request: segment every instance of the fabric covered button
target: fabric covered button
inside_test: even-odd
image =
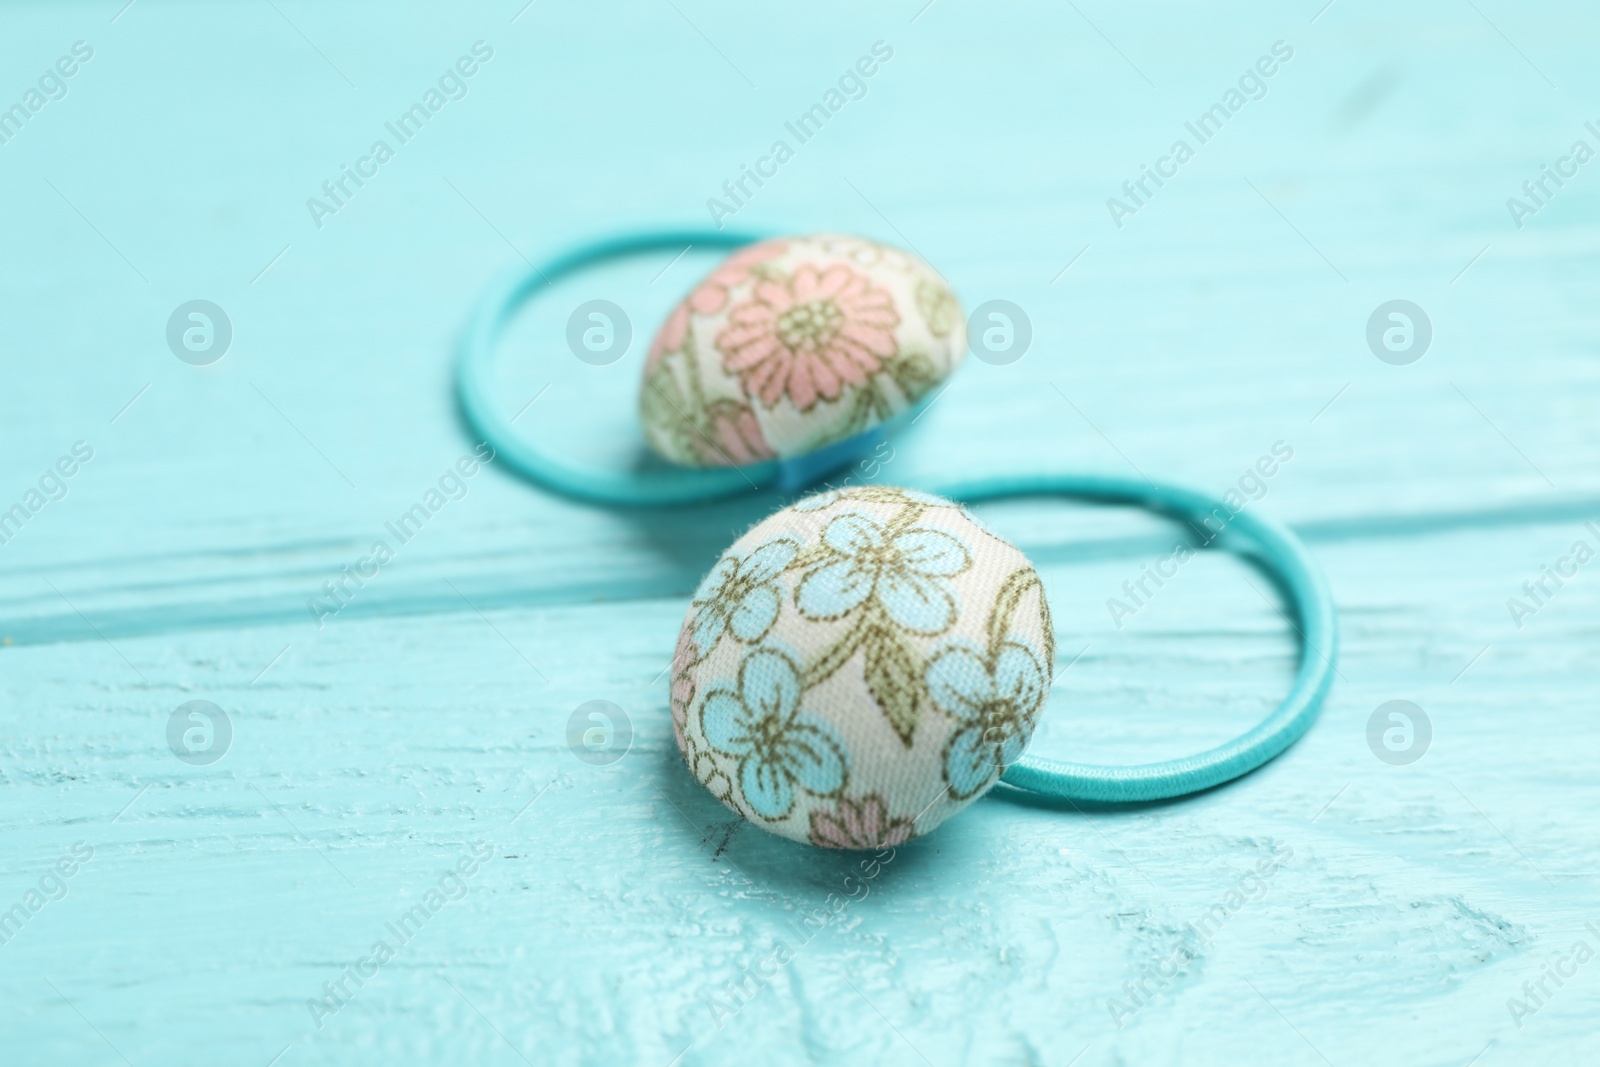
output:
[[[768,240],[740,249],[704,278],[668,317],[649,349],[639,404],[648,444],[667,460],[693,467],[731,466],[799,455],[855,436],[915,406],[954,370],[966,352],[965,323],[958,301],[942,277],[922,260],[899,249],[850,236],[818,235]]]
[[[914,490],[865,485],[808,497],[762,521],[725,552],[695,593],[674,653],[671,702],[675,736],[690,770],[719,800],[761,828],[792,839],[832,848],[868,849],[895,845],[926,833],[988,790],[1021,755],[1044,706],[1052,678],[1055,641],[1039,576],[1022,553],[984,528],[956,503]]]

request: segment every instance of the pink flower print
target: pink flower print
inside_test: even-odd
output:
[[[676,351],[682,347],[686,339],[690,317],[689,301],[684,301],[676,306],[655,336],[648,352],[645,373],[647,377],[655,372],[662,359],[667,353]]]
[[[690,294],[689,302],[696,314],[709,315],[717,313],[726,305],[731,289],[744,283],[757,265],[782,255],[788,248],[782,241],[765,241],[748,246],[732,255]]]
[[[712,315],[722,310],[729,298],[730,290],[748,280],[755,266],[782,255],[788,247],[784,242],[774,240],[761,242],[745,247],[728,258],[703,281],[674,309],[653,340],[647,359],[646,374],[653,372],[665,355],[680,349],[685,342],[691,315]]]
[[[901,322],[891,294],[842,263],[823,267],[802,263],[788,280],[758,282],[750,299],[731,309],[727,325],[715,339],[726,369],[739,375],[746,396],[757,397],[770,409],[785,393],[800,411],[810,410],[820,398],[836,400],[846,384],[862,386],[896,350],[894,327]]]
[[[708,464],[741,466],[772,458],[776,454],[766,440],[753,412],[745,404],[722,400],[710,404],[710,440],[700,439],[702,457]]]
[[[841,796],[836,812],[813,810],[810,815],[810,842],[818,846],[841,849],[868,850],[898,846],[910,838],[913,831],[913,820],[906,818],[890,818],[884,798],[875,792],[855,801]]]

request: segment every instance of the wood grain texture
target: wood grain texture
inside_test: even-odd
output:
[[[1600,376],[1595,338],[1600,162],[1587,165],[1518,229],[1504,204],[1595,122],[1594,14],[1579,4],[1374,6],[935,4],[765,12],[700,3],[207,6],[119,2],[6,8],[0,103],[9,104],[78,39],[95,55],[0,151],[8,254],[0,258],[0,510],[81,439],[95,455],[0,551],[0,915],[83,843],[94,855],[0,947],[0,1063],[363,1063],[1448,1064],[1593,1063],[1600,963],[1586,962],[1518,1020],[1506,1005],[1595,926],[1598,563],[1587,565],[1518,628],[1505,605],[1600,520]],[[1320,556],[1342,609],[1340,675],[1319,724],[1285,756],[1242,781],[1183,802],[1108,810],[1056,809],[1003,789],[875,870],[743,826],[688,777],[672,743],[664,675],[690,590],[723,547],[779,503],[771,495],[654,515],[554,500],[491,464],[322,627],[306,604],[470,447],[450,396],[449,351],[474,299],[497,272],[595,233],[710,221],[703,204],[880,39],[895,57],[734,219],[756,230],[849,230],[916,247],[972,306],[1002,296],[1028,311],[1035,342],[1018,364],[970,364],[896,448],[880,478],[906,484],[1023,468],[1142,472],[1223,492],[1279,440],[1295,452],[1251,506],[1293,522]],[[1129,511],[1023,500],[980,509],[1040,566],[1058,625],[1057,684],[1034,752],[1104,762],[1167,758],[1217,742],[1259,718],[1288,685],[1297,646],[1271,587],[1247,561],[1207,552],[1119,628],[1105,603],[1174,542],[1172,527]],[[697,251],[618,263],[554,287],[507,334],[497,383],[511,412],[549,386],[518,427],[596,464],[638,461],[633,392],[652,325],[711,260]],[[495,57],[320,230],[304,204],[479,39]],[[1119,230],[1104,205],[1278,39],[1295,58]],[[483,857],[447,900],[329,1017],[308,1008],[464,859]],[[574,361],[560,340],[571,307],[597,296],[627,308],[637,339],[625,360],[601,369]],[[236,337],[222,362],[199,369],[173,359],[162,333],[174,306],[199,296],[225,307]],[[1423,305],[1435,327],[1427,358],[1402,368],[1375,360],[1362,335],[1374,306],[1399,296]],[[191,698],[226,708],[236,734],[221,762],[189,767],[166,746],[168,716]],[[567,749],[567,717],[591,698],[625,708],[635,739],[619,763],[589,767]],[[1368,717],[1391,698],[1422,705],[1435,733],[1421,761],[1391,767],[1367,747]]]

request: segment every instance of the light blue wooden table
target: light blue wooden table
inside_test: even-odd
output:
[[[104,0],[5,8],[0,25],[1,166],[4,206],[0,509],[23,505],[0,548],[0,1061],[6,1064],[645,1064],[1593,1064],[1600,983],[1595,886],[1599,565],[1568,558],[1600,521],[1600,162],[1577,162],[1574,141],[1600,150],[1595,16],[1584,4],[1419,3],[985,5],[954,0],[764,9],[691,0],[322,6],[294,0],[207,5]],[[967,302],[1012,299],[1032,319],[1032,349],[1008,367],[970,361],[880,475],[906,484],[1027,467],[1150,474],[1224,492],[1279,441],[1294,453],[1249,506],[1294,523],[1322,559],[1341,606],[1344,646],[1330,703],[1307,739],[1259,773],[1191,801],[1124,810],[1064,811],[994,795],[860,881],[859,858],[800,848],[740,824],[686,774],[672,742],[664,674],[689,591],[726,542],[778,504],[771,496],[646,516],[552,499],[491,463],[320,627],[307,606],[471,448],[450,396],[449,351],[476,296],[499,271],[598,233],[711,221],[707,206],[880,40],[894,55],[733,216],[754,230],[848,230],[916,248]],[[1208,552],[1118,628],[1105,603],[1172,544],[1173,529],[1137,513],[1037,501],[982,509],[1040,565],[1059,631],[1056,693],[1032,751],[1094,761],[1164,759],[1221,741],[1260,717],[1287,687],[1297,646],[1271,587],[1241,559]],[[636,457],[633,399],[647,336],[711,258],[697,251],[618,263],[556,287],[507,336],[497,386],[525,432],[598,464]],[[621,363],[580,364],[561,341],[571,308],[600,297],[627,309],[637,340]],[[625,709],[634,739],[620,761],[592,767],[567,747],[568,716],[596,698]],[[196,298],[221,306],[233,333],[223,359],[193,366],[168,349],[168,317]],[[1433,331],[1422,360],[1394,366],[1368,348],[1367,319],[1394,298],[1420,305]],[[192,699],[219,705],[231,731],[220,760],[186,763],[168,743],[169,719]],[[1432,741],[1409,765],[1377,758],[1367,723],[1391,699],[1424,709]],[[799,918],[852,884],[869,892],[805,937]],[[1278,42],[1291,56],[1227,108],[1227,94]],[[403,141],[387,130],[433,87],[440,105]],[[1202,141],[1186,127],[1220,102],[1228,119]]]

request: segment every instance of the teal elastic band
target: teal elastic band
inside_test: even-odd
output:
[[[1287,595],[1301,644],[1299,668],[1288,696],[1264,721],[1236,739],[1191,757],[1130,766],[1089,765],[1025,756],[1001,778],[1008,785],[1070,802],[1127,803],[1169,799],[1208,789],[1250,772],[1283,752],[1310,728],[1331,685],[1337,651],[1337,619],[1331,591],[1305,546],[1287,527],[1253,513],[1236,512],[1203,493],[1151,481],[1088,475],[1039,474],[992,477],[918,488],[965,503],[1021,496],[1048,495],[1140,506],[1186,523],[1207,545],[1217,538],[1247,540]],[[459,349],[456,386],[463,415],[475,434],[495,448],[498,459],[539,485],[580,501],[623,506],[655,506],[706,502],[769,487],[789,493],[813,482],[851,458],[851,447],[835,453],[719,470],[612,471],[581,467],[518,438],[510,420],[494,405],[487,383],[489,365],[503,326],[534,293],[564,276],[611,258],[694,247],[734,249],[762,238],[757,235],[710,231],[663,231],[598,241],[578,248],[529,271],[517,271],[489,290],[474,312]],[[846,445],[859,448],[893,428],[892,423]],[[1215,533],[1209,525],[1219,509],[1228,517]]]
[[[1337,652],[1337,618],[1332,595],[1318,566],[1302,542],[1284,525],[1254,513],[1236,512],[1202,493],[1155,482],[1111,477],[1040,474],[996,477],[932,487],[928,491],[965,503],[1019,496],[1055,495],[1108,503],[1134,504],[1181,521],[1207,544],[1218,538],[1244,537],[1258,550],[1260,561],[1287,594],[1301,645],[1299,666],[1289,694],[1267,718],[1240,737],[1194,756],[1140,765],[1106,766],[1074,763],[1026,755],[1006,771],[1002,779],[1008,785],[1068,801],[1127,803],[1169,799],[1212,788],[1252,771],[1283,752],[1310,728],[1332,683]],[[1219,510],[1228,517],[1225,523],[1216,517]]]

